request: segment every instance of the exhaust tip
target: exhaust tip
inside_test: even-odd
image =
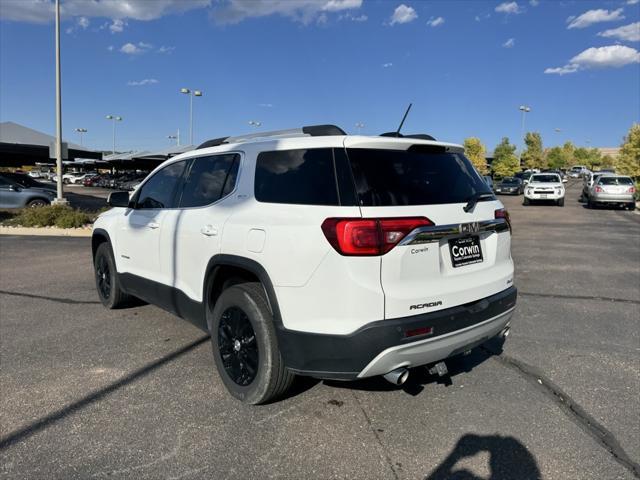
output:
[[[409,374],[409,370],[405,367],[400,368],[396,369],[387,373],[383,375],[383,378],[388,381],[394,385],[399,386],[405,383],[408,378]]]
[[[510,332],[510,328],[511,327],[507,326],[500,332],[500,337],[505,339],[509,336]]]

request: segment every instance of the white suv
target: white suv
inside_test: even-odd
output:
[[[523,204],[528,205],[533,201],[545,200],[546,201],[552,201],[558,206],[563,207],[565,198],[565,189],[562,181],[560,175],[553,173],[539,173],[531,176],[525,190]]]
[[[315,126],[292,130],[208,141],[197,149],[166,161],[147,177],[129,201],[128,192],[112,193],[108,202],[114,208],[102,214],[95,223],[92,244],[97,289],[102,303],[109,308],[121,307],[133,296],[162,307],[210,332],[216,366],[230,394],[250,404],[264,403],[284,393],[296,374],[328,379],[350,380],[381,375],[396,384],[403,383],[412,367],[436,364],[438,374],[446,370],[441,360],[466,352],[496,335],[507,335],[516,300],[509,216],[457,145],[427,140],[425,135],[388,137],[349,136],[335,126]]]

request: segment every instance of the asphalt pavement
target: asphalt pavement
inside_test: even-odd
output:
[[[522,197],[501,197],[512,215],[516,284],[520,293],[511,335],[503,346],[494,341],[449,364],[451,377],[436,378],[416,369],[401,389],[379,379],[348,383],[300,379],[289,398],[262,407],[246,406],[229,397],[215,371],[210,343],[201,330],[150,305],[108,312],[98,301],[93,281],[89,238],[0,236],[0,479],[96,479],[107,478],[174,479],[321,478],[368,479],[624,479],[640,477],[640,214],[610,209],[588,210],[578,203],[579,183],[570,183],[565,208],[548,205],[522,206]]]

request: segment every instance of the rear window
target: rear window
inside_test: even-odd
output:
[[[625,177],[602,177],[599,182],[599,184],[604,185],[633,185],[631,178]]]
[[[492,193],[490,188],[462,153],[452,153],[429,148],[425,149],[411,149],[407,151],[371,149],[346,149],[351,164],[358,197],[361,206],[398,206],[464,203],[477,193]]]
[[[257,158],[255,181],[255,197],[259,202],[313,205],[339,205],[332,148],[322,149],[305,149],[265,152],[259,154]]]

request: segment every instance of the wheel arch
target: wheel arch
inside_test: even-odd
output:
[[[247,281],[259,281],[263,286],[274,321],[277,326],[282,326],[282,321],[279,307],[273,283],[264,267],[256,261],[248,258],[234,255],[223,254],[219,254],[212,257],[207,264],[203,285],[203,305],[210,305],[212,309],[217,299],[222,292],[225,282],[240,278]]]
[[[95,255],[99,245],[106,242],[110,244],[113,250],[113,245],[110,238],[109,234],[104,229],[96,228],[92,233],[91,243],[92,251],[92,259],[95,259]]]

